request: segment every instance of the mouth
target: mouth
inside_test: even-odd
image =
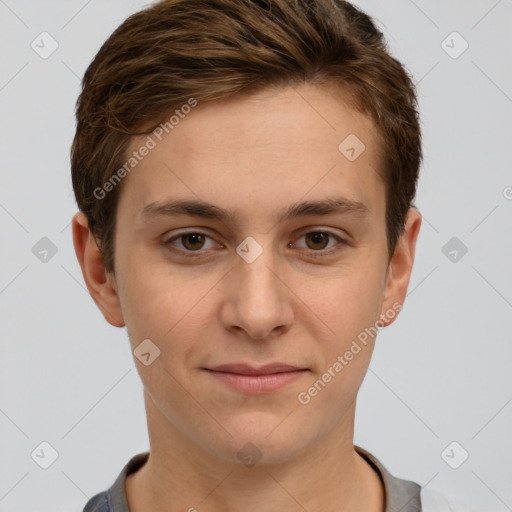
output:
[[[245,364],[229,364],[217,366],[213,368],[203,368],[216,379],[225,385],[240,392],[251,394],[259,394],[270,393],[290,384],[308,373],[309,369],[290,365],[282,363],[274,363],[259,367]]]

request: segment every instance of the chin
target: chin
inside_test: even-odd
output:
[[[248,466],[281,464],[296,457],[307,448],[308,443],[304,434],[297,430],[292,431],[283,424],[279,425],[283,418],[276,420],[265,422],[260,421],[257,426],[253,424],[235,427],[231,425],[226,428],[233,436],[226,435],[214,445],[211,438],[205,440],[207,450],[217,457],[231,463],[244,464]]]

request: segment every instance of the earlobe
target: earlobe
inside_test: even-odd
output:
[[[398,241],[392,258],[389,265],[381,313],[382,324],[385,326],[390,325],[396,317],[396,311],[399,311],[404,303],[415,257],[416,244],[420,229],[422,220],[421,215],[416,208],[411,207],[408,212],[405,225],[404,232]]]
[[[88,227],[88,219],[81,211],[74,215],[72,221],[73,241],[76,255],[81,268],[84,280],[91,296],[101,311],[107,321],[112,325],[118,327],[122,327],[125,325],[119,300],[115,279],[113,275],[106,272],[102,256],[95,239]]]

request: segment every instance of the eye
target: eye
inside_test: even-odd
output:
[[[197,252],[203,249],[211,248],[214,244],[213,239],[204,233],[198,232],[190,232],[186,233],[180,233],[164,241],[164,245],[169,246],[176,247],[183,252]],[[207,239],[211,241],[210,245],[206,244]]]
[[[332,239],[332,234],[326,232],[317,231],[313,232],[309,232],[302,236],[305,237],[307,247],[311,249],[319,249],[321,250],[326,248],[329,243],[331,237]]]
[[[346,241],[338,235],[330,231],[318,230],[305,233],[298,240],[305,239],[305,246],[298,243],[293,243],[289,244],[290,247],[303,248],[309,249],[310,256],[317,257],[321,257],[330,255],[339,250],[340,246],[347,245]],[[310,254],[312,253],[320,253],[318,254]]]
[[[344,245],[348,245],[346,241],[338,235],[330,231],[324,230],[317,230],[304,233],[298,239],[299,241],[304,239],[305,244],[300,242],[290,242],[287,247],[305,250],[308,258],[326,257],[338,252]],[[169,250],[179,255],[184,255],[190,257],[197,257],[204,256],[208,249],[218,248],[219,244],[213,240],[213,238],[204,233],[195,231],[177,233],[162,242]]]

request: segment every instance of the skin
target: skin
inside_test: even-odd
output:
[[[350,346],[357,335],[380,319],[385,326],[395,320],[386,313],[405,300],[421,221],[420,213],[412,207],[408,214],[405,229],[389,264],[386,246],[384,182],[377,171],[381,165],[379,144],[372,121],[354,110],[327,86],[300,85],[197,106],[154,148],[122,182],[115,236],[115,276],[105,272],[101,257],[83,214],[73,217],[74,244],[88,290],[108,322],[115,326],[126,326],[133,351],[144,339],[151,339],[161,353],[148,367],[134,358],[144,389],[151,457],[141,469],[126,479],[127,496],[131,511],[240,511],[384,511],[384,492],[378,475],[353,448],[355,400],[371,359],[375,337],[305,406],[296,399],[300,392],[307,391]],[[296,381],[271,393],[252,395],[229,388],[203,368],[226,363],[247,362],[259,365],[278,361],[308,369]],[[199,199],[237,212],[237,217],[223,221],[184,215],[144,218],[140,213],[147,204],[174,199]],[[293,202],[341,196],[364,203],[368,209],[367,217],[351,212],[308,216],[276,222],[277,215]],[[367,148],[355,161],[349,161],[337,148],[349,134],[356,134]],[[250,264],[236,253],[237,246],[250,235],[264,251]],[[249,442],[256,447],[262,458],[254,465],[246,465],[236,454]],[[319,243],[307,237],[313,231],[327,231],[346,240],[342,245],[334,236]],[[177,237],[172,243],[174,253],[165,242],[184,231],[207,234],[204,240]],[[139,148],[144,138],[133,140],[129,151]],[[313,258],[332,249],[330,256]]]

